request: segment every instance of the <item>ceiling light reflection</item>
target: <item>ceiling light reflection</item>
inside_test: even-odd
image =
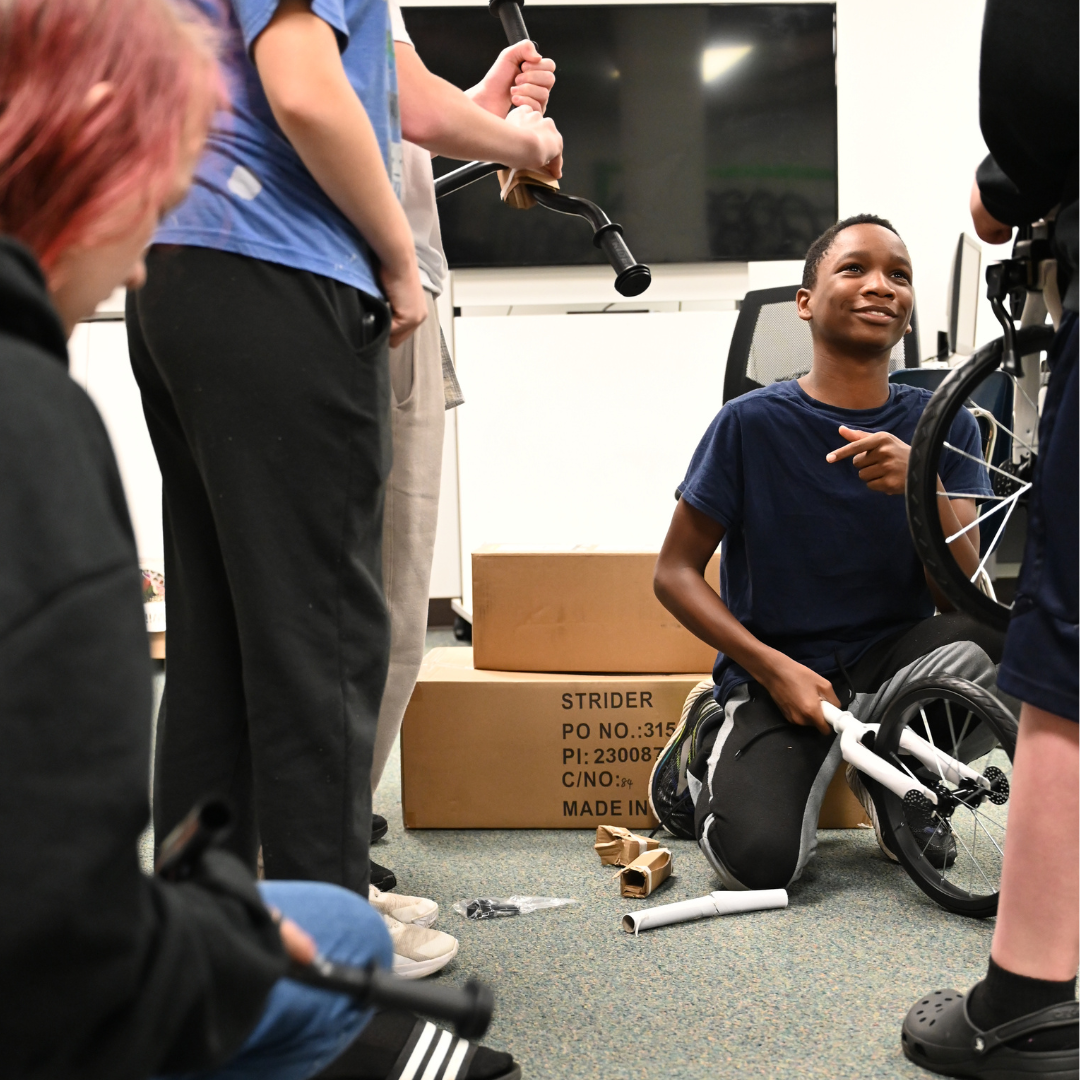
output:
[[[710,84],[715,82],[727,73],[748,55],[752,51],[753,45],[718,45],[708,47],[702,52],[701,69],[703,83]]]

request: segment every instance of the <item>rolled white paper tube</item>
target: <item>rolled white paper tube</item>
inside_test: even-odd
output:
[[[636,934],[641,930],[722,915],[751,911],[787,907],[788,897],[785,889],[772,890],[716,891],[707,896],[670,904],[658,906],[625,915],[622,921],[624,931]]]

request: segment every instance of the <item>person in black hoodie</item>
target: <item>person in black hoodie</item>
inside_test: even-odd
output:
[[[903,1053],[920,1065],[951,1076],[1008,1078],[1029,1075],[1064,1078],[1078,1076],[1078,1007],[1074,998],[1080,953],[1077,794],[1080,765],[1078,710],[1078,345],[1077,218],[1078,112],[1077,4],[1068,0],[988,0],[984,17],[980,78],[980,121],[990,155],[978,166],[970,209],[978,236],[989,243],[1007,243],[1014,227],[1053,216],[1056,280],[1048,283],[1046,300],[1058,330],[1047,358],[1051,372],[1040,419],[1037,460],[1028,510],[1028,536],[997,685],[1023,702],[1014,765],[998,914],[986,977],[965,995],[949,988],[924,996],[911,1007],[902,1028]]]

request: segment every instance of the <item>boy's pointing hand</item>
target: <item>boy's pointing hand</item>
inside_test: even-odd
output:
[[[826,459],[830,464],[850,458],[861,479],[872,490],[892,495],[904,495],[910,447],[888,432],[867,433],[840,425],[839,433],[849,443],[826,455]]]

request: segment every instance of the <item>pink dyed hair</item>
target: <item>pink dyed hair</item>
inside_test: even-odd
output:
[[[182,137],[204,131],[223,92],[207,26],[165,0],[0,0],[0,230],[28,245],[48,272],[67,248],[118,237],[153,204],[163,200],[175,177]]]

